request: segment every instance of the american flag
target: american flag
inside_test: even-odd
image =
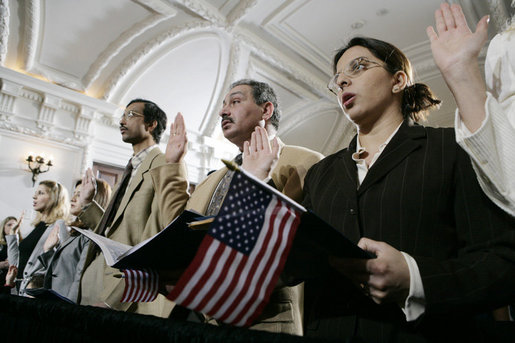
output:
[[[159,288],[159,277],[156,271],[150,270],[132,270],[128,269],[122,271],[124,275],[123,277],[125,281],[125,289],[122,297],[121,302],[152,302],[157,297]]]
[[[192,310],[206,314],[225,323],[237,326],[249,326],[259,315],[267,303],[286,261],[297,227],[300,222],[301,211],[269,189],[262,183],[257,182],[242,172],[236,172],[221,208],[199,248],[195,257],[167,298]]]

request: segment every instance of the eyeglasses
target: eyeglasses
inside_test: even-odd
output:
[[[136,116],[141,116],[143,117],[144,115],[139,113],[132,110],[127,111],[129,112],[124,112],[120,118],[121,119],[119,120],[124,119],[128,120]]]
[[[336,95],[343,90],[338,83],[339,76],[342,74],[350,78],[355,78],[361,75],[365,71],[372,68],[377,67],[384,67],[382,64],[374,61],[371,61],[364,57],[359,57],[350,62],[348,66],[341,72],[337,73],[332,77],[327,86],[330,91]]]

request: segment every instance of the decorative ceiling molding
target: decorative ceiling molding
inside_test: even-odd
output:
[[[258,57],[289,74],[294,78],[302,82],[307,86],[311,88],[314,93],[322,97],[328,97],[326,82],[308,73],[305,69],[295,61],[287,57],[276,48],[271,45],[266,41],[252,32],[245,28],[239,28],[238,31],[234,33],[234,38],[239,40],[243,43]]]
[[[182,5],[199,16],[217,26],[223,27],[227,27],[227,22],[226,18],[222,15],[218,9],[206,1],[204,0],[176,0],[176,2]]]
[[[239,42],[233,41],[229,58],[229,62],[227,65],[226,76],[220,90],[215,90],[219,94],[218,99],[210,102],[210,110],[206,111],[206,115],[202,120],[199,131],[204,135],[208,136],[212,136],[220,122],[218,115],[219,110],[218,106],[222,101],[225,96],[225,92],[233,81],[235,81],[235,77],[238,65],[240,64],[242,51]]]
[[[169,3],[165,1],[161,0],[132,0],[135,2],[143,6],[148,8],[157,13],[167,17],[172,17],[176,15],[177,14],[177,10]]]
[[[141,21],[122,33],[120,35],[117,39],[109,44],[105,50],[101,53],[90,67],[88,71],[82,79],[84,87],[88,92],[92,91],[89,89],[98,78],[114,57],[116,57],[122,49],[126,47],[138,37],[142,35],[145,32],[171,17],[168,15],[154,14]],[[91,94],[94,96],[98,96],[98,94]]]
[[[231,10],[227,17],[227,21],[231,27],[237,25],[240,20],[257,4],[257,0],[244,0],[242,1],[238,1],[236,6]]]
[[[215,31],[213,27],[209,23],[196,21],[188,23],[173,30],[168,31],[153,39],[138,48],[137,51],[129,55],[112,74],[108,81],[105,82],[106,86],[103,92],[102,99],[112,102],[117,103],[120,99],[122,95],[117,93],[120,87],[127,76],[136,69],[138,65],[142,64],[145,59],[152,55],[164,45],[172,41],[178,40],[189,34],[195,33],[207,29],[211,32]]]
[[[295,115],[284,116],[281,120],[280,127],[280,134],[287,134],[290,132],[295,131],[295,129],[303,125],[307,122],[312,120],[322,115],[322,112],[334,111],[336,107],[328,101],[320,101],[316,102],[310,102],[309,105],[303,106],[302,110],[296,111]]]
[[[0,117],[0,129],[37,138],[43,139],[43,140],[62,144],[64,148],[65,147],[70,147],[70,146],[82,148],[88,146],[90,143],[90,141],[86,139],[78,140],[74,138],[66,137],[66,138],[56,133],[48,131],[42,131],[30,129],[8,121],[3,120],[2,121]]]
[[[23,50],[22,55],[24,60],[22,64],[24,70],[29,71],[33,68],[34,62],[36,57],[39,40],[40,29],[41,11],[40,0],[25,0],[24,23],[23,38],[22,42]]]
[[[286,22],[290,16],[301,10],[309,1],[295,2],[291,0],[289,2],[282,6],[278,10],[274,12],[273,16],[268,18],[264,24],[263,22],[263,27],[284,43],[284,45],[296,51],[314,66],[324,73],[331,69],[331,60],[317,47],[293,27],[287,24]]]
[[[38,61],[40,49],[41,37],[41,32],[43,15],[41,7],[41,0],[25,0],[24,20],[25,24],[23,35],[22,68],[29,73],[42,76],[55,83],[74,90],[85,91],[80,79],[77,77],[51,67],[39,64]]]
[[[9,33],[9,27],[10,13],[8,0],[0,0],[0,65],[4,65],[5,60],[7,53]]]

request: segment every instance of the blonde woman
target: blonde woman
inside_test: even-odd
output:
[[[33,222],[34,228],[23,240],[19,240],[13,231],[5,237],[8,245],[8,257],[12,264],[17,265],[19,278],[21,276],[18,292],[22,296],[30,282],[36,280],[40,276],[42,282],[41,266],[37,258],[43,251],[43,245],[53,228],[58,226],[65,231],[65,221],[68,217],[69,213],[69,199],[67,190],[60,183],[50,180],[40,182],[33,197],[33,207],[37,214]]]
[[[16,229],[21,221],[22,217],[21,216],[19,221],[15,216],[7,216],[0,224],[1,231],[0,232],[0,283],[6,286],[11,286],[6,283],[6,276],[9,267],[9,263],[7,257],[7,243],[4,236],[10,234],[11,231]]]
[[[76,218],[67,226],[65,231],[59,232],[60,227],[55,227],[46,240],[43,247],[44,253],[39,256],[39,262],[41,263],[42,269],[46,271],[44,279],[43,287],[54,291],[72,301],[77,303],[80,281],[89,245],[89,239],[85,236],[78,233],[73,227],[88,228],[76,217],[80,214],[82,207],[80,200],[80,195],[82,188],[82,179],[76,183],[75,190],[71,199],[70,214]],[[94,201],[102,208],[106,208],[111,195],[111,188],[106,181],[99,179],[95,179],[96,183]]]

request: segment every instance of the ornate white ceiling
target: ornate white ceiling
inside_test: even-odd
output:
[[[170,120],[179,110],[185,115],[188,129],[198,135],[222,139],[217,115],[224,94],[231,82],[244,77],[250,77],[270,83],[279,94],[283,116],[279,133],[285,142],[309,147],[325,154],[331,153],[346,145],[352,134],[352,129],[341,113],[335,101],[325,87],[332,72],[331,61],[333,53],[352,36],[365,35],[389,41],[403,50],[414,62],[418,82],[427,82],[444,102],[442,108],[430,116],[427,125],[453,126],[454,102],[433,63],[425,28],[433,23],[433,13],[442,0],[241,0],[19,0],[0,0],[1,17],[0,28],[0,62],[3,66],[83,93],[91,97],[122,107],[132,98],[141,97],[155,101],[167,112]],[[464,7],[469,23],[474,24],[484,14],[493,13],[492,35],[508,16],[510,0],[462,0],[458,2]]]

